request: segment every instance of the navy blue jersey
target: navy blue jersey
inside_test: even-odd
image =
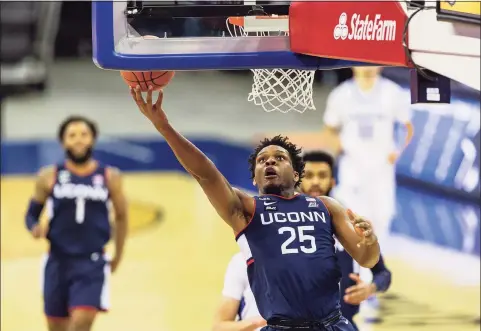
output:
[[[340,285],[341,297],[345,295],[346,289],[356,284],[351,278],[349,278],[350,273],[354,273],[359,274],[360,267],[358,263],[353,259],[340,243],[336,241],[336,253],[341,270],[342,276]],[[347,303],[343,300],[341,300],[341,308],[343,315],[347,318],[351,320],[359,311],[359,305],[352,305]]]
[[[47,204],[49,220],[49,229],[46,237],[50,242],[51,252],[68,256],[81,256],[101,252],[110,238],[109,205],[109,195],[105,175],[105,167],[99,165],[93,173],[85,176],[79,176],[71,172],[63,165],[57,166],[55,183]]]
[[[248,265],[248,278],[260,313],[267,321],[273,317],[289,319],[321,320],[340,307],[339,283],[341,275],[335,254],[333,226],[329,212],[321,200],[300,194],[290,199],[272,195],[255,197],[255,212],[250,223],[236,238]]]

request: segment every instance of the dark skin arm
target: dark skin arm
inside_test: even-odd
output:
[[[41,204],[45,204],[50,194],[53,185],[55,180],[55,176],[56,170],[55,166],[49,166],[40,169],[37,176],[35,183],[35,187],[32,199],[37,202]],[[34,238],[40,238],[45,236],[46,230],[39,222],[32,228],[31,233]]]
[[[107,183],[114,211],[115,219],[115,230],[114,234],[115,238],[114,240],[115,244],[115,255],[111,262],[111,271],[115,272],[122,258],[128,229],[127,202],[123,190],[122,179],[120,171],[116,168],[107,168]]]
[[[40,169],[37,176],[35,184],[35,188],[34,193],[32,198],[39,203],[44,204],[48,198],[54,182],[55,178],[54,178],[56,170],[54,166],[49,166]]]
[[[166,140],[178,160],[186,170],[189,173],[196,179],[211,203],[219,215],[236,233],[242,230],[253,213],[255,208],[254,199],[242,192],[233,188],[208,157],[193,144],[172,127],[169,122],[165,113],[162,108],[163,92],[160,91],[156,102],[153,105],[152,98],[152,88],[150,87],[145,101],[139,87],[135,89],[131,89],[131,94],[139,109],[154,125],[157,130]]]
[[[371,268],[375,266],[379,260],[380,252],[379,244],[369,221],[356,215],[351,211],[346,209],[338,202],[334,199],[324,196],[319,198],[323,201],[330,213],[334,228],[335,234],[341,244],[356,262],[363,267],[367,268]]]

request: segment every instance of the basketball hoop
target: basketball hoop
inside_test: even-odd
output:
[[[248,96],[248,101],[260,106],[267,112],[278,111],[286,113],[292,110],[302,113],[308,110],[315,110],[313,99],[313,85],[315,70],[284,69],[279,68],[277,69],[250,69],[253,73],[253,79],[252,90]],[[255,36],[262,37],[289,36],[289,20],[288,16],[275,16],[261,16],[229,17],[226,22],[228,31],[232,37],[248,37]]]

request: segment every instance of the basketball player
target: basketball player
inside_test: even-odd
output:
[[[340,199],[348,206],[371,220],[381,243],[383,239],[388,233],[391,220],[395,212],[395,163],[402,151],[410,143],[413,133],[413,127],[410,122],[409,99],[398,85],[380,75],[381,67],[354,67],[353,72],[353,78],[342,83],[330,93],[327,103],[327,107],[324,115],[323,148],[328,149],[337,156],[342,153],[339,162],[339,184],[336,190],[336,197]],[[394,130],[395,124],[403,125],[406,132],[406,139],[404,145],[397,148],[394,137]]]
[[[233,256],[228,265],[224,279],[224,286],[222,292],[222,297],[221,302],[215,314],[214,321],[213,331],[252,331],[260,329],[265,323],[259,312],[251,289],[249,283],[246,264],[242,253],[238,253]]]
[[[69,117],[61,124],[58,133],[58,138],[65,151],[66,159],[64,163],[43,168],[39,172],[33,196],[26,215],[26,226],[35,239],[46,236],[50,246],[50,251],[46,259],[43,275],[44,310],[47,317],[49,331],[90,331],[97,312],[108,309],[108,280],[110,272],[116,270],[122,257],[127,230],[127,205],[123,192],[121,179],[119,170],[101,164],[92,158],[92,152],[97,136],[97,129],[94,123],[83,117]],[[110,263],[104,256],[104,247],[110,239],[111,230],[109,220],[109,201],[111,201],[115,212],[115,254]],[[45,204],[49,220],[48,231],[38,221]]]
[[[165,139],[182,165],[198,182],[221,218],[232,228],[247,264],[249,281],[261,315],[267,322],[266,330],[306,328],[313,330],[354,330],[353,326],[340,314],[340,295],[339,290],[340,272],[335,255],[333,234],[357,262],[366,267],[372,267],[379,261],[379,246],[370,222],[343,208],[336,200],[326,197],[314,198],[295,192],[303,176],[304,163],[300,155],[301,151],[285,137],[279,136],[261,142],[249,159],[253,183],[259,188],[259,196],[253,197],[232,187],[210,159],[171,126],[162,108],[163,93],[159,92],[158,100],[153,104],[151,86],[144,101],[139,85],[131,94],[141,112],[150,120]]]
[[[224,280],[221,303],[216,313],[213,331],[246,330],[254,330],[258,327],[259,315],[253,295],[249,285],[246,265],[240,253],[233,256],[227,268]],[[387,291],[391,282],[391,273],[385,266],[381,255],[379,262],[371,270],[374,275],[374,281],[370,284],[362,281],[358,276],[359,266],[336,240],[336,254],[342,272],[341,285],[341,293],[344,297],[341,301],[341,312],[353,325],[357,330],[357,327],[353,321],[354,316],[359,312],[359,304],[375,293]],[[303,157],[305,164],[305,175],[301,183],[301,191],[313,197],[328,195],[336,183],[333,174],[334,158],[329,154],[320,151],[306,153]]]

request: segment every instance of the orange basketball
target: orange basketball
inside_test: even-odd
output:
[[[130,86],[135,88],[138,84],[143,92],[147,91],[150,84],[153,88],[153,90],[159,90],[167,86],[173,77],[175,73],[174,71],[152,71],[142,72],[124,71],[120,71],[121,75],[125,82]],[[151,35],[146,35],[139,38],[150,40],[159,39],[157,36]]]
[[[159,90],[167,86],[175,74],[175,71],[157,71],[143,72],[125,71],[121,71],[120,73],[122,77],[127,84],[132,87],[140,86],[142,91],[147,91],[150,84],[153,88],[153,90]]]

